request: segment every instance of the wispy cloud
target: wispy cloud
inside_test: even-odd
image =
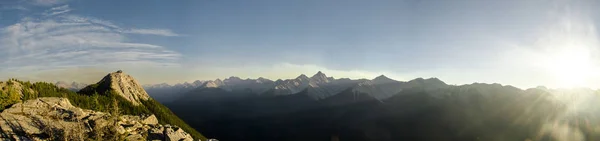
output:
[[[99,19],[92,17],[83,17],[75,15],[61,15],[61,17],[65,22],[70,23],[82,23],[98,25],[102,27],[110,28],[115,29],[120,29],[120,27],[113,23],[114,22]]]
[[[70,5],[62,5],[64,6],[54,7],[49,10],[51,10],[58,11],[70,9],[69,6]]]
[[[43,13],[43,15],[48,16],[52,16],[61,14],[69,12],[72,10],[69,6],[70,5],[66,5],[62,6],[56,7],[50,9]]]
[[[95,67],[110,68],[137,67],[178,66],[177,60],[181,58],[181,54],[160,45],[142,42],[130,42],[127,37],[134,35],[122,31],[132,31],[136,34],[145,34],[165,36],[177,36],[178,34],[166,29],[132,29],[118,25],[110,21],[89,17],[81,16],[69,13],[72,9],[67,5],[47,9],[40,17],[27,17],[23,18],[17,23],[4,27],[0,27],[0,62],[0,70],[0,74],[11,74],[5,72],[16,72],[29,75],[36,72],[44,72],[48,70],[61,70],[80,67]],[[19,77],[5,75],[0,77]]]
[[[29,0],[29,4],[30,3],[34,5],[41,6],[52,6],[65,3],[69,1],[70,0]]]
[[[164,29],[131,29],[129,30],[123,31],[124,33],[137,34],[155,35],[164,36],[180,36],[180,35],[175,33],[170,30]]]
[[[0,10],[15,10],[28,11],[29,9],[24,6],[20,5],[8,5],[4,6],[0,6]]]

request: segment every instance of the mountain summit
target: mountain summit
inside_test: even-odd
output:
[[[381,75],[377,77],[372,80],[372,83],[375,84],[381,84],[390,83],[399,82],[395,80],[389,78],[384,75]]]
[[[307,75],[302,74],[295,79],[297,80],[302,81],[310,79],[306,76]]]
[[[135,105],[139,105],[141,100],[148,100],[150,97],[140,84],[131,76],[126,74],[120,71],[110,73],[97,83],[86,87],[81,90],[81,92],[97,92],[103,94],[111,91],[120,96],[121,96]]]
[[[320,71],[319,70],[316,74],[311,77],[311,80],[316,82],[319,83],[328,83],[329,81],[329,80],[325,74]]]

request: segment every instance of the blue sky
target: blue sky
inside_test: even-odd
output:
[[[143,83],[174,83],[187,81],[223,78],[233,75],[248,78],[264,77],[274,79],[295,77],[301,73],[311,75],[320,70],[333,77],[370,78],[383,74],[398,80],[408,80],[418,77],[437,77],[451,84],[466,84],[477,82],[509,84],[524,88],[542,85],[553,87],[568,87],[581,86],[598,88],[600,80],[595,70],[599,67],[597,25],[600,11],[593,8],[600,6],[598,2],[589,0],[534,0],[530,1],[514,0],[499,1],[485,0],[433,0],[429,1],[409,0],[254,0],[196,0],[192,1],[122,0],[9,0],[0,2],[0,67],[0,78],[18,78],[36,81],[76,81],[92,83],[108,72],[121,69],[133,75]]]

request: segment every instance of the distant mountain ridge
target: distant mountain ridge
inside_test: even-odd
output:
[[[524,90],[509,85],[477,83],[462,85],[449,85],[437,78],[417,78],[407,81],[398,81],[382,75],[369,79],[332,78],[321,71],[311,76],[301,74],[297,78],[273,81],[266,79],[243,79],[236,77],[207,81],[202,85],[180,95],[175,101],[165,104],[193,126],[210,136],[226,140],[316,140],[327,140],[331,136],[338,136],[343,140],[488,140],[533,140],[547,137],[539,137],[540,129],[549,124],[556,124],[553,120],[562,120],[570,122],[569,124],[581,124],[580,121],[599,121],[600,90],[582,89],[549,89],[541,87]],[[600,139],[600,132],[588,127],[580,127],[587,139],[595,140]],[[546,129],[542,132],[556,132]],[[233,131],[241,134],[230,135]],[[595,127],[600,127],[598,123],[594,122]],[[465,126],[473,127],[465,130]]]
[[[84,88],[85,87],[89,85],[86,83],[73,82],[69,83],[64,81],[58,81],[54,84],[59,87],[68,89],[72,91],[77,91]]]
[[[552,128],[548,129],[547,125],[586,125],[569,127],[590,140],[600,140],[600,133],[596,130],[599,126],[600,90],[582,89],[557,89],[535,88],[524,90],[509,85],[477,83],[462,85],[449,85],[436,78],[418,78],[408,81],[397,81],[381,75],[371,80],[357,80],[335,79],[328,82],[309,80],[312,78],[301,76],[296,79],[278,80],[277,84],[294,84],[288,88],[307,87],[296,94],[274,95],[273,89],[258,95],[247,94],[216,88],[199,88],[189,92],[179,100],[166,104],[192,126],[200,129],[202,133],[225,140],[328,140],[332,136],[339,136],[340,140],[361,141],[367,140],[380,141],[411,140],[537,140],[554,138],[553,134],[564,128]],[[333,86],[350,86],[343,90],[321,99],[314,99],[315,94],[325,94],[329,90],[334,90]],[[232,136],[231,132],[241,133]]]
[[[207,80],[208,81],[197,80],[192,83],[187,82],[171,85],[165,83],[148,85],[144,85],[144,87],[152,97],[162,102],[171,102],[182,97],[188,93],[199,93],[201,89],[216,88],[226,91],[240,94],[243,93],[248,94],[278,96],[296,94],[302,92],[310,97],[314,99],[324,99],[343,92],[363,93],[369,96],[379,100],[387,98],[399,92],[404,88],[408,88],[420,85],[436,84],[429,87],[445,87],[447,84],[436,78],[431,78],[427,79],[419,78],[409,81],[399,81],[389,78],[384,75],[378,76],[372,79],[360,79],[338,78],[331,77],[320,71],[309,77],[304,74],[300,74],[297,78],[283,80],[279,79],[275,81],[261,77],[254,79],[248,78],[244,79],[234,76],[223,79]]]

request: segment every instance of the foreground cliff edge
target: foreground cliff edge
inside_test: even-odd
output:
[[[60,88],[53,84],[44,82],[25,82],[13,79],[0,83],[0,122],[0,140],[86,140],[90,139],[99,140],[192,140],[196,139],[205,140],[207,139],[188,125],[163,105],[152,99],[134,78],[120,71],[109,74],[97,83],[88,86],[76,93],[64,88]]]

